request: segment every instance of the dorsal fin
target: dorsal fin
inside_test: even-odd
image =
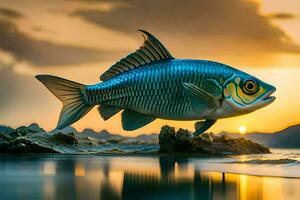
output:
[[[113,77],[120,74],[130,70],[133,69],[143,66],[143,65],[159,61],[165,60],[174,59],[173,57],[167,49],[158,39],[148,32],[143,30],[138,30],[143,33],[143,36],[145,40],[143,44],[138,50],[133,53],[130,54],[113,65],[106,71],[100,76],[100,80],[103,81],[108,80]]]

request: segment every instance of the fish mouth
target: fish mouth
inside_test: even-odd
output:
[[[263,102],[266,103],[271,103],[277,98],[275,96],[271,96],[276,90],[276,88],[275,88],[271,90],[267,93],[266,93],[262,99]]]

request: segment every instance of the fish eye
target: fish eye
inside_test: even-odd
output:
[[[259,90],[259,86],[254,80],[248,79],[249,80],[245,80],[243,83],[243,87],[242,88],[245,93],[249,95],[253,95],[254,94]]]

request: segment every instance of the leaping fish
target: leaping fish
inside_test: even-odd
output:
[[[122,126],[125,131],[132,131],[141,128],[158,118],[173,120],[202,120],[195,123],[195,130],[193,137],[197,136],[213,126],[218,119],[232,117],[252,112],[272,103],[276,99],[272,94],[276,91],[275,87],[262,81],[255,77],[225,64],[207,60],[181,59],[175,59],[168,50],[155,36],[144,30],[140,30],[145,40],[140,48],[114,64],[99,77],[102,82],[92,85],[85,85],[50,75],[37,75],[36,77],[64,104],[58,121],[57,129],[62,129],[76,122],[88,113],[94,106],[99,105],[98,109],[102,119],[107,120],[122,110]]]

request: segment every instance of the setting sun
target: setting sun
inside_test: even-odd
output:
[[[239,133],[242,134],[246,134],[247,132],[247,127],[245,126],[240,126],[238,129]]]

